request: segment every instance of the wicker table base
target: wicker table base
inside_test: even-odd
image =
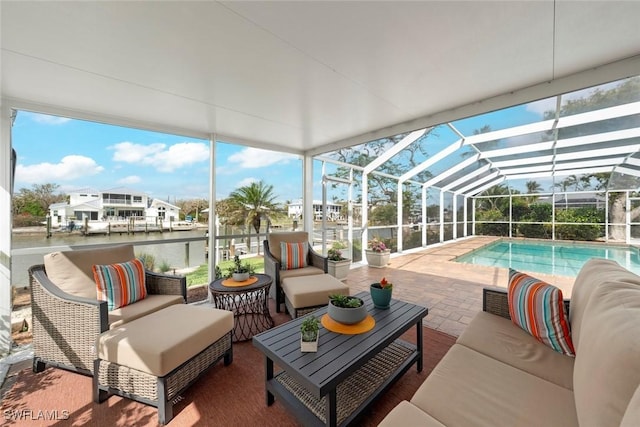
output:
[[[376,355],[362,367],[347,378],[337,387],[337,422],[339,426],[362,405],[393,376],[409,358],[413,354],[413,350],[400,343],[395,342]],[[326,397],[317,398],[283,371],[274,378],[281,384],[297,399],[301,402],[317,417],[326,425]]]

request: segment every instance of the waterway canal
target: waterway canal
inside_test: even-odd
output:
[[[42,248],[39,254],[12,254],[12,285],[18,287],[28,287],[28,269],[31,265],[43,263],[43,255],[50,252],[61,249],[58,247],[72,247],[77,248],[82,245],[90,245],[108,243],[155,242],[159,243],[134,245],[136,256],[143,253],[153,255],[157,266],[165,262],[171,267],[181,269],[187,267],[196,267],[206,263],[204,240],[174,243],[161,243],[163,240],[184,238],[203,237],[206,229],[197,229],[188,231],[159,232],[128,234],[94,235],[84,236],[80,234],[60,232],[56,232],[50,238],[46,238],[45,233],[12,233],[12,250],[31,248]],[[188,246],[188,261],[187,258],[187,244]]]

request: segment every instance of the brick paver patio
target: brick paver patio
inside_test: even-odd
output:
[[[482,310],[482,288],[486,286],[507,287],[508,269],[503,268],[479,266],[459,263],[452,261],[456,257],[499,239],[500,238],[479,236],[445,244],[392,257],[390,264],[385,269],[354,265],[345,281],[354,293],[368,289],[370,284],[379,281],[383,276],[394,284],[394,297],[429,307],[429,315],[425,318],[424,325],[454,336],[458,336],[477,312]],[[561,288],[565,296],[569,298],[574,278],[533,273],[537,277]]]

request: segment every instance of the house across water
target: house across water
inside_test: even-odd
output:
[[[93,223],[97,226],[101,223],[127,222],[133,217],[138,223],[155,224],[166,221],[176,223],[179,219],[180,208],[163,200],[152,198],[145,194],[128,188],[121,187],[100,191],[89,188],[77,190],[69,193],[69,203],[54,203],[49,208],[49,215],[51,219],[51,226],[55,228],[80,226],[86,222]]]

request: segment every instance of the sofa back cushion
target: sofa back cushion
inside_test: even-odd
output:
[[[53,252],[44,256],[44,264],[48,278],[64,292],[80,297],[97,299],[96,284],[92,269],[94,264],[111,264],[129,261],[135,258],[133,245],[120,245],[108,248]]]
[[[640,382],[640,277],[632,282],[609,280],[602,283],[594,289],[583,313],[579,343],[576,349],[576,357],[574,365],[574,390],[577,415],[581,427],[619,425]]]
[[[640,283],[640,278],[629,271],[622,267],[615,261],[597,258],[593,258],[584,264],[575,280],[570,300],[569,320],[571,328],[574,348],[578,348],[581,335],[582,322],[585,315],[585,309],[590,298],[595,289],[601,284],[607,281],[619,281]]]
[[[282,262],[281,242],[289,243],[304,242],[308,242],[308,232],[282,232],[280,233],[270,233],[267,239],[269,246],[269,250],[272,255],[278,262]]]

